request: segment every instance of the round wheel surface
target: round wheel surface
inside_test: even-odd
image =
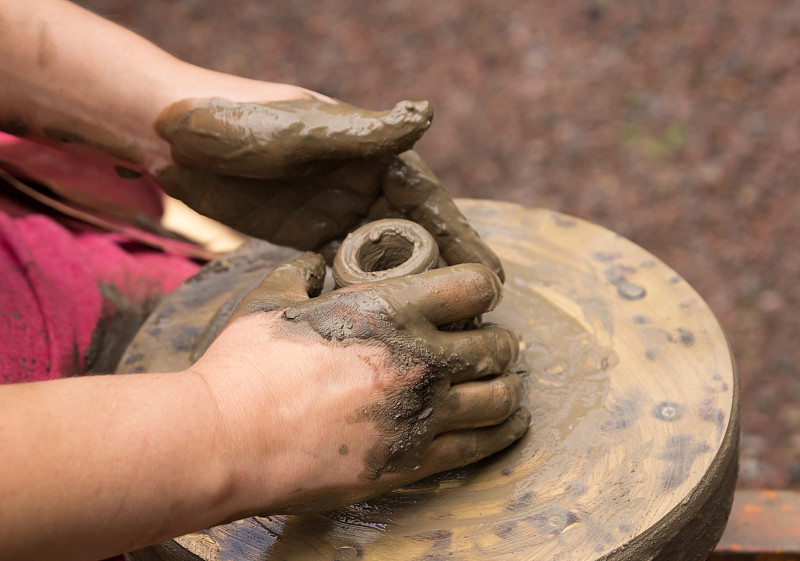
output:
[[[507,277],[503,302],[483,319],[509,325],[521,335],[521,355],[515,370],[523,375],[527,392],[524,402],[534,417],[528,433],[506,451],[466,468],[443,473],[368,502],[318,515],[254,517],[188,535],[127,555],[132,560],[404,560],[473,559],[521,561],[705,560],[720,537],[729,513],[736,478],[738,431],[738,384],[731,353],[721,328],[703,299],[671,269],[636,245],[600,227],[550,211],[497,202],[460,200],[459,207],[504,263]],[[211,263],[160,304],[128,348],[119,365],[119,372],[177,371],[189,367],[213,340],[242,296],[272,269],[297,253],[261,242],[254,242]]]

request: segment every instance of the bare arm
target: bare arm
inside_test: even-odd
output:
[[[168,143],[156,135],[154,125],[160,112],[171,103],[187,98],[220,96],[236,101],[268,101],[308,97],[306,91],[298,87],[246,79],[210,71],[180,61],[134,33],[64,0],[38,0],[32,1],[0,0],[0,129],[71,148],[87,148],[108,154],[144,169],[153,169],[170,161]]]
[[[224,451],[225,446],[207,387],[196,373],[99,376],[0,387],[0,448],[3,458],[0,468],[0,494],[3,504],[0,515],[0,559],[82,559],[101,558],[219,522],[231,512],[233,481]]]

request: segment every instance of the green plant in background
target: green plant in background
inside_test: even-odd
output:
[[[667,130],[661,135],[651,135],[638,124],[630,124],[626,126],[625,133],[625,140],[630,144],[640,149],[649,160],[653,162],[660,163],[664,161],[668,158],[676,151],[685,145],[688,138],[688,126],[684,123],[675,123],[667,128]]]

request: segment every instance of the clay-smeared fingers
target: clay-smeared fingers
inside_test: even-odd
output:
[[[441,254],[449,264],[468,263],[481,263],[493,270],[503,282],[505,277],[502,265],[498,257],[469,224],[452,199],[446,192],[441,182],[415,151],[407,151],[391,159],[384,177],[383,186],[384,194],[390,205],[427,229],[436,238]]]
[[[267,275],[261,283],[244,297],[237,307],[228,323],[242,316],[257,312],[266,312],[282,308],[306,300],[319,294],[323,285],[325,274],[325,263],[323,257],[313,252],[306,252],[286,263],[277,267]]]
[[[296,99],[263,103],[240,103],[221,98],[181,100],[166,108],[157,119],[156,128],[160,136],[170,143],[173,160],[180,165],[226,175],[277,179],[309,174],[315,170],[331,167],[315,165],[320,161],[359,158],[374,158],[409,150],[430,126],[433,115],[429,102],[402,101],[388,111],[372,111],[319,99]]]
[[[519,354],[519,340],[517,335],[508,328],[497,325],[487,325],[478,329],[450,332],[442,332],[439,336],[439,344],[444,350],[445,356],[449,357],[450,369],[450,381],[455,384],[505,372],[508,367],[516,362]]]
[[[524,435],[528,428],[531,419],[530,414],[526,409],[519,408],[501,424],[488,427],[442,433],[436,437],[429,448],[425,461],[421,468],[426,475],[463,466],[482,459],[498,452],[507,447]]]
[[[479,264],[469,263],[432,270],[402,278],[388,280],[375,283],[375,287],[380,286],[397,301],[410,303],[433,324],[438,326],[473,317],[494,309],[502,298],[502,284],[496,274],[485,266]]]
[[[474,382],[470,382],[454,385],[450,390],[446,398],[442,413],[439,420],[439,425],[442,432],[491,426],[499,424],[509,417],[519,407],[523,392],[522,381],[518,375],[509,373],[489,380]]]

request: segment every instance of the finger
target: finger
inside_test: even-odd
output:
[[[456,206],[444,189],[443,185],[419,156],[414,151],[408,151],[392,159],[387,168],[383,184],[384,195],[391,206],[403,212],[411,219],[420,224],[433,234],[437,241],[442,255],[449,264],[468,263],[481,263],[493,270],[503,282],[505,277],[501,262],[497,256],[479,236]]]
[[[450,366],[450,381],[455,384],[505,372],[517,360],[519,353],[519,340],[516,334],[508,328],[496,325],[489,325],[479,329],[457,332],[440,333],[439,338],[439,343],[446,357],[453,357],[448,360]]]
[[[185,166],[221,174],[265,178],[282,178],[308,174],[311,163],[317,169],[319,161],[359,158],[374,158],[409,150],[431,124],[432,110],[427,102],[401,101],[392,110],[375,112],[358,108],[342,103],[331,103],[318,99],[299,99],[262,103],[239,103],[220,98],[198,100],[182,100],[171,105],[160,114],[156,124],[157,133],[171,144],[173,161]]]
[[[332,240],[341,239],[358,226],[369,212],[380,192],[380,179],[385,165],[380,161],[351,161],[325,176],[283,182],[285,190],[301,197],[295,204],[294,208],[287,207],[279,220],[280,224],[270,241],[282,245],[288,245],[302,249],[312,249],[317,251],[319,247]]]
[[[386,299],[397,303],[397,309],[401,311],[411,306],[433,324],[438,326],[479,315],[495,308],[502,296],[502,285],[496,274],[484,266],[477,264],[464,264],[436,269],[415,275],[378,281],[367,285],[355,285],[355,287],[370,286],[371,290],[384,294]]]
[[[389,219],[400,218],[405,219],[406,215],[394,208],[390,206],[384,195],[379,197],[379,198],[375,200],[367,216],[368,220]]]
[[[437,436],[429,448],[425,463],[420,467],[426,475],[467,465],[496,453],[505,448],[524,435],[528,428],[530,421],[530,413],[525,409],[519,408],[501,424],[489,427],[444,433]]]
[[[510,373],[490,380],[478,382],[467,382],[453,386],[445,399],[444,409],[438,422],[442,432],[491,426],[496,425],[506,420],[519,406],[523,393],[522,379],[517,375]]]
[[[157,171],[154,176],[157,183],[170,195],[181,200],[197,212],[222,222],[243,233],[302,250],[316,249],[330,240],[343,238],[369,211],[379,191],[379,180],[373,166],[366,166],[354,161],[327,177],[293,181],[281,181],[222,176],[188,169],[172,165]]]
[[[171,165],[153,172],[154,181],[169,195],[180,200],[198,213],[218,221],[248,235],[269,240],[280,226],[280,220],[286,215],[286,209],[303,203],[302,195],[295,193],[281,182],[234,177],[225,177]]]
[[[276,219],[278,226],[268,239],[273,243],[293,247],[304,250],[316,249],[328,241],[342,238],[359,222],[359,218],[365,214],[370,203],[361,195],[347,191],[327,190],[316,190],[313,184],[303,184],[299,181],[297,185],[287,185],[287,191],[295,194],[284,196],[280,195],[274,198],[276,203],[283,203],[284,213]]]
[[[305,252],[291,261],[276,268],[266,276],[262,282],[245,296],[234,311],[229,323],[240,317],[257,312],[265,312],[279,309],[306,300],[319,294],[323,285],[325,273],[325,262],[320,255],[310,252]]]

